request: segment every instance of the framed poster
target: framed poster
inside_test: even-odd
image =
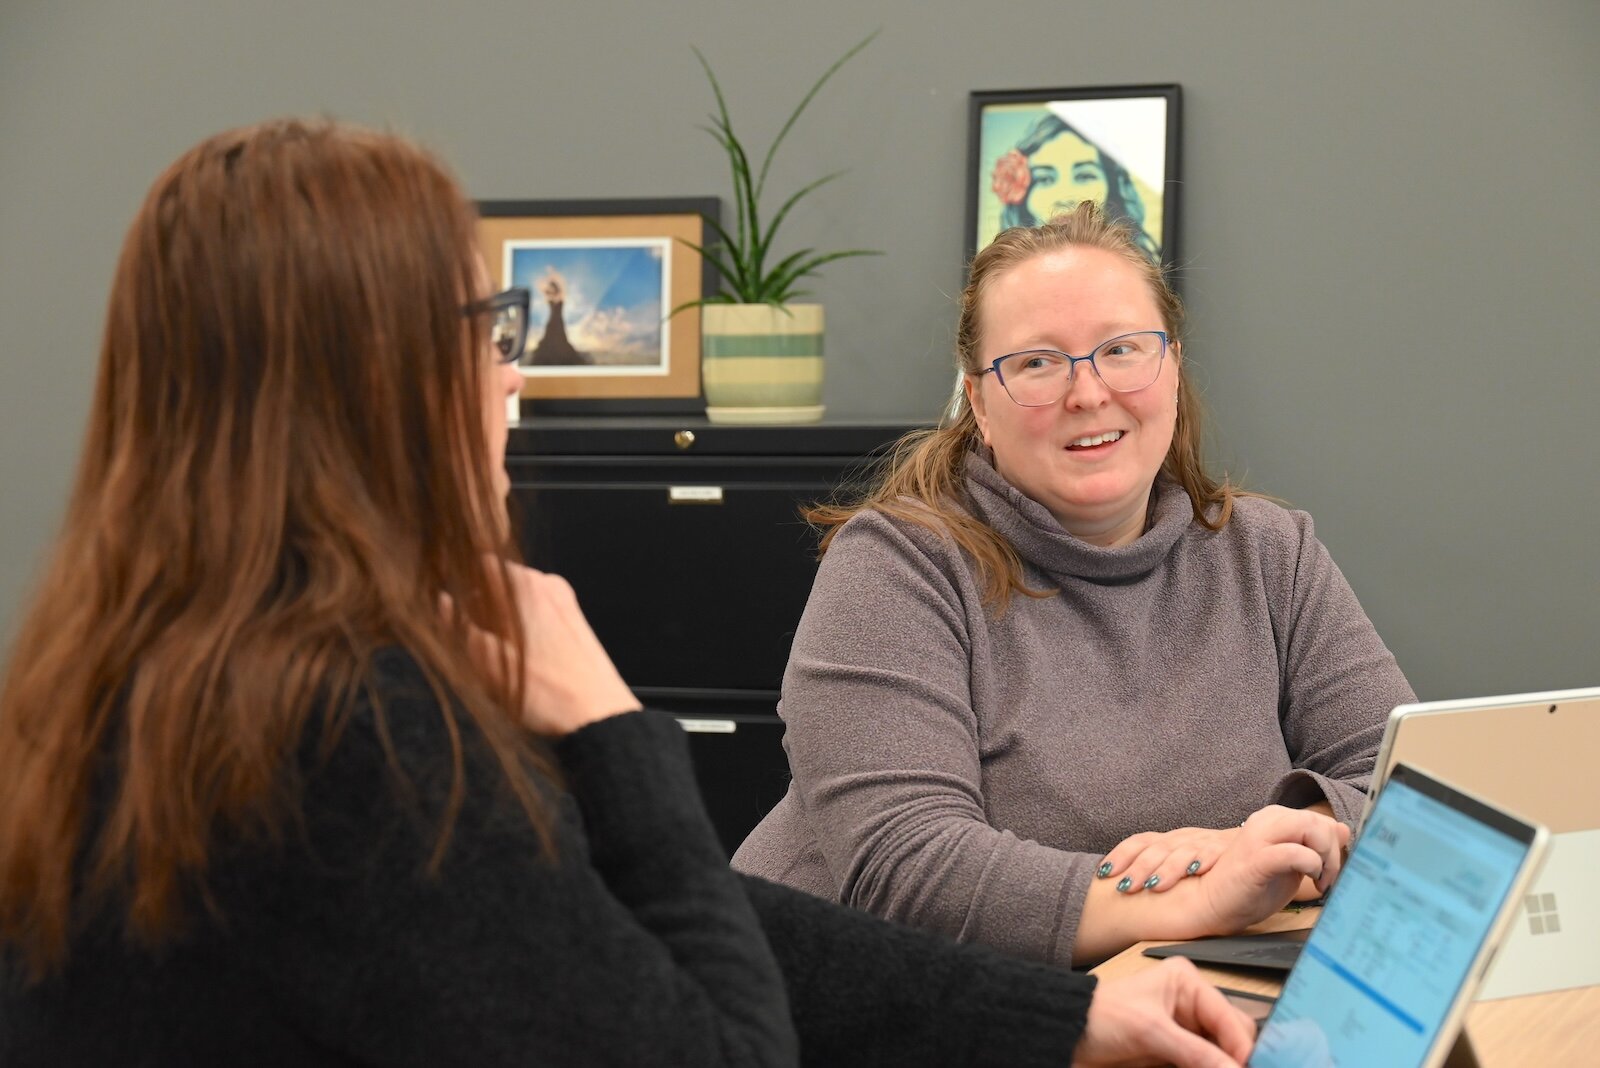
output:
[[[1179,183],[1180,87],[1172,84],[1087,88],[972,92],[970,104],[968,197],[965,240],[966,262],[1006,227],[1038,224],[1088,198],[1100,203],[1111,216],[1127,221],[1152,259],[1171,265],[1176,263]]]
[[[670,311],[713,290],[714,270],[693,246],[704,246],[707,218],[716,219],[719,205],[715,198],[479,202],[479,240],[495,287],[525,286],[532,294],[527,347],[516,363],[523,376],[521,397],[535,409],[570,412],[677,413],[702,410],[700,375],[700,315],[697,307],[669,316]]]

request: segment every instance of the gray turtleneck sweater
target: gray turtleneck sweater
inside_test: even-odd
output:
[[[1230,827],[1269,802],[1301,807],[1326,799],[1347,824],[1358,817],[1388,710],[1415,696],[1304,514],[1258,498],[1241,498],[1221,532],[1197,525],[1182,487],[1158,480],[1149,529],[1132,544],[1106,550],[1077,540],[976,453],[968,458],[968,509],[1006,536],[1024,561],[1027,585],[1061,591],[1043,600],[1014,595],[998,620],[982,603],[982,581],[948,536],[868,510],[840,529],[824,559],[794,640],[780,706],[793,781],[787,794],[735,854],[734,867],[890,918],[1031,958],[1069,965],[1084,897],[1103,854],[1131,833],[1187,826]]]

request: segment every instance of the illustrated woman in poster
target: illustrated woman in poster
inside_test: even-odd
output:
[[[1140,98],[990,104],[982,109],[978,182],[978,223],[974,249],[985,247],[1001,230],[1014,226],[1032,226],[1069,211],[1085,200],[1099,204],[1112,219],[1129,223],[1141,248],[1154,260],[1163,260],[1164,192],[1171,162],[1166,158],[1167,114],[1165,101]]]
[[[1032,126],[1022,140],[996,163],[990,187],[1002,203],[1001,228],[1036,225],[1089,199],[1101,204],[1111,218],[1131,223],[1146,252],[1159,259],[1160,249],[1158,238],[1147,231],[1145,204],[1128,170],[1113,156],[1093,143],[1058,116],[1048,112]]]

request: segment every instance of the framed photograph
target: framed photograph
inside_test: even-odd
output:
[[[1171,84],[1090,88],[972,92],[970,101],[969,178],[966,229],[966,262],[1006,227],[1038,224],[1088,198],[1100,203],[1111,215],[1128,221],[1151,257],[1169,265],[1176,264],[1179,180],[1180,87]]]
[[[576,413],[681,413],[702,410],[700,375],[700,315],[697,307],[669,316],[672,309],[712,291],[716,272],[691,245],[705,246],[706,218],[717,218],[718,200],[707,198],[479,202],[479,238],[495,287],[525,286],[532,294],[527,347],[517,363],[523,376],[522,403],[536,410]]]

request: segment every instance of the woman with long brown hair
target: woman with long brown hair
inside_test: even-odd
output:
[[[88,433],[63,531],[14,644],[0,697],[0,1064],[50,1064],[982,1064],[1111,1063],[1151,1056],[1192,1065],[1232,1064],[1250,1045],[1244,1019],[1184,967],[1108,984],[903,929],[728,870],[695,790],[682,733],[669,717],[639,709],[561,580],[517,564],[505,510],[505,411],[526,339],[527,292],[487,295],[470,205],[438,162],[403,139],[330,124],[279,121],[219,134],[184,154],[153,186],[128,235],[113,287]]]
[[[907,438],[878,486],[862,501],[815,510],[826,552],[794,641],[781,699],[792,786],[734,856],[735,867],[908,923],[1043,961],[1089,964],[1141,940],[1235,933],[1298,894],[1315,898],[1335,876],[1311,855],[1346,839],[1360,811],[1387,712],[1413,694],[1305,516],[1211,476],[1202,457],[1199,396],[1187,376],[1182,303],[1129,227],[1087,202],[1043,225],[1006,230],[975,257],[961,304],[956,345],[964,405],[940,427]],[[1315,875],[1274,903],[1252,896],[1264,869]]]

